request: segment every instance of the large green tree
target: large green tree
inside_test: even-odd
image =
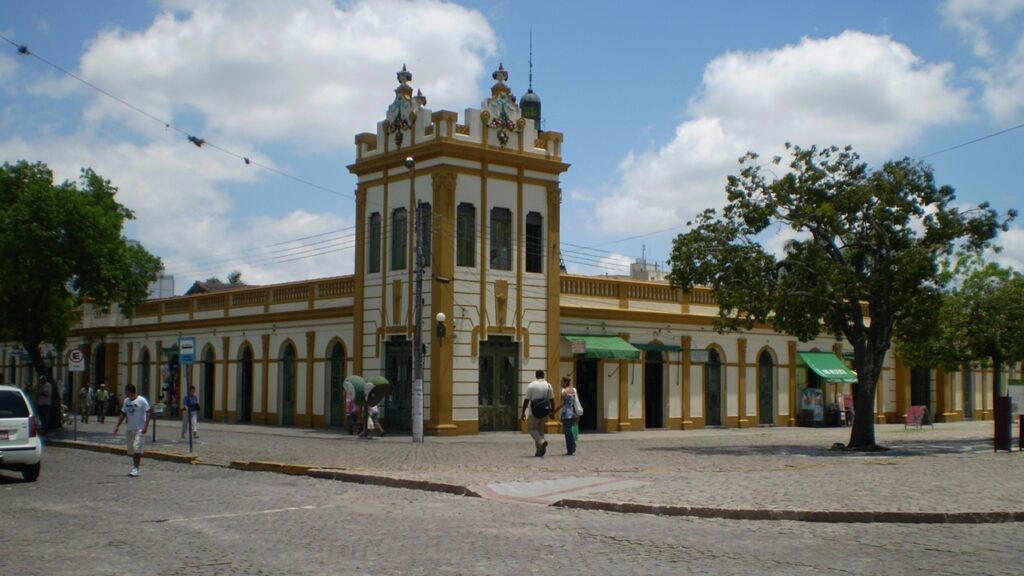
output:
[[[783,161],[777,157],[765,166],[754,152],[740,158],[741,173],[727,178],[727,203],[720,215],[714,209],[705,210],[689,231],[676,237],[670,259],[671,281],[687,290],[699,284],[714,288],[720,309],[716,324],[720,331],[744,330],[764,322],[805,342],[824,333],[844,338],[853,347],[856,385],[855,417],[848,448],[865,450],[876,449],[874,418],[876,386],[896,331],[911,342],[921,337],[934,322],[942,297],[941,261],[957,249],[976,252],[986,248],[1006,222],[987,203],[966,211],[953,206],[954,189],[936,185],[930,167],[910,159],[888,162],[873,171],[851,149],[787,146],[790,157],[786,173],[776,175]],[[762,246],[767,235],[795,232],[779,257]]]
[[[966,362],[984,360],[992,365],[995,385],[994,395],[1005,395],[1001,375],[1002,365],[1024,360],[1024,276],[1017,271],[969,257],[961,260],[953,270],[953,286],[944,296],[936,324],[920,341],[906,343],[898,334],[898,347],[902,355],[915,365],[929,365],[959,370]]]
[[[44,164],[21,161],[15,164],[4,163],[0,171],[0,341],[19,342],[25,350],[38,374],[48,373],[40,347],[46,342],[59,350],[64,347],[74,316],[74,309],[87,298],[103,309],[109,309],[115,304],[128,313],[147,296],[148,285],[162,268],[161,261],[136,243],[127,241],[122,235],[123,224],[134,215],[115,200],[117,188],[89,168],[82,171],[79,181],[55,184],[52,171]]]

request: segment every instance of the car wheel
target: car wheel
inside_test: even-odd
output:
[[[35,464],[26,466],[22,469],[22,475],[24,480],[28,482],[32,482],[36,481],[40,473],[41,467],[40,462]]]

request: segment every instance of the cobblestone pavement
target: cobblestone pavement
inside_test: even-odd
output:
[[[128,458],[119,455],[51,447],[46,452],[42,477],[36,483],[25,483],[12,474],[0,471],[0,575],[301,575],[328,574],[388,575],[515,574],[743,574],[824,575],[879,574],[934,575],[1017,574],[1024,560],[1019,543],[1019,524],[937,525],[907,524],[828,524],[695,519],[556,508],[419,491],[361,485],[300,476],[240,471],[221,467],[189,465],[146,459],[140,479],[127,478]],[[365,442],[375,451],[391,442]],[[974,484],[985,489],[997,483],[984,479]],[[522,452],[522,437],[509,445]]]
[[[513,432],[449,438],[426,437],[422,444],[412,443],[408,435],[361,440],[334,429],[312,429],[203,423],[192,452],[200,462],[224,465],[236,460],[290,463],[416,480],[426,480],[466,486],[480,493],[519,482],[540,486],[573,478],[608,479],[609,489],[567,497],[608,502],[738,509],[963,513],[968,512],[1024,512],[1024,453],[992,452],[993,422],[938,423],[934,428],[906,429],[901,425],[877,425],[876,440],[891,450],[875,453],[849,453],[829,450],[833,443],[848,441],[849,428],[770,428],[583,434],[576,456],[564,456],[564,440],[559,434],[549,434],[548,456],[535,459],[529,436]],[[160,419],[157,442],[148,449],[185,454],[189,452],[188,441],[179,439],[179,423]],[[78,427],[78,440],[121,446],[121,439],[110,434],[113,426],[91,423]],[[1013,428],[1015,450],[1020,430]],[[61,436],[72,438],[71,430]]]

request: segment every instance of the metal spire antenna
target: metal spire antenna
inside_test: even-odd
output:
[[[529,57],[528,61],[529,69],[529,75],[528,73],[529,82],[528,89],[532,91],[532,66],[533,68],[532,59],[532,28],[530,29],[529,44]]]

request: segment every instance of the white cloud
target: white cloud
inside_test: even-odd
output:
[[[995,243],[1003,249],[1000,253],[990,255],[990,257],[1002,266],[1015,268],[1018,272],[1024,273],[1024,228],[1018,227],[1011,227],[1007,232],[1001,232]]]
[[[681,224],[705,208],[723,205],[726,176],[737,171],[736,159],[750,149],[766,157],[781,153],[785,141],[803,145],[851,145],[867,159],[881,159],[913,142],[926,128],[963,120],[969,111],[966,93],[951,86],[953,67],[947,63],[925,63],[906,46],[886,37],[848,31],[827,39],[804,38],[800,43],[775,50],[727,53],[707,64],[700,93],[689,101],[690,119],[677,126],[674,139],[657,150],[629,157],[620,165],[621,185],[616,193],[600,201],[597,212],[600,223],[606,232],[623,233],[635,230],[631,220],[618,217],[624,213],[634,214],[650,228],[657,229]]]
[[[247,156],[263,165],[278,167],[274,160],[256,151],[271,149],[296,154],[313,151],[344,159],[353,157],[353,134],[373,130],[393,98],[397,72],[404,63],[414,75],[413,86],[425,92],[431,109],[459,109],[479,96],[476,83],[499,41],[481,13],[439,1],[370,0],[338,3],[329,0],[229,1],[167,0],[162,13],[143,30],[106,29],[87,44],[76,74],[128,103],[223,148]],[[163,257],[180,284],[241,269],[245,282],[259,284],[352,273],[352,249],[292,260],[258,255],[250,266],[210,257],[214,254],[233,253],[351,225],[349,216],[298,209],[288,214],[240,217],[242,198],[233,198],[228,189],[237,184],[260,184],[269,174],[210,148],[189,146],[182,135],[70,79],[44,80],[32,87],[33,92],[84,104],[81,114],[62,126],[33,128],[0,143],[1,157],[47,162],[62,179],[76,179],[81,167],[90,166],[120,188],[119,201],[134,211],[137,218],[126,231],[150,250]],[[12,72],[10,59],[0,55],[0,84]],[[340,211],[348,213],[353,203],[342,201]],[[289,155],[282,162],[298,160]]]
[[[475,82],[484,70],[484,57],[491,55],[498,40],[481,14],[455,5],[432,1],[410,3],[397,0],[364,1],[340,6],[328,0],[265,2],[171,2],[146,30],[107,29],[91,42],[81,60],[80,76],[142,109],[213,141],[228,136],[245,141],[264,142],[284,139],[312,148],[351,146],[353,134],[374,128],[366,119],[381,119],[397,82],[394,76],[404,62],[414,74],[414,86],[424,91],[431,108],[460,105],[477,96]],[[97,97],[88,117],[94,121],[139,122],[124,106],[107,98]],[[72,80],[43,84],[44,89],[57,96],[73,88]]]
[[[982,59],[984,64],[972,71],[985,88],[980,103],[997,123],[1004,124],[1018,121],[1024,111],[1024,31],[1020,26],[1024,20],[1020,16],[1024,11],[1024,0],[1003,0],[995,1],[973,0],[948,0],[939,8],[947,23],[957,28],[963,38],[970,44],[975,55]]]
[[[940,7],[940,11],[949,25],[955,26],[970,44],[975,54],[984,58],[993,57],[998,51],[992,38],[991,25],[1012,22],[1016,13],[1024,11],[1024,0],[947,0]]]

